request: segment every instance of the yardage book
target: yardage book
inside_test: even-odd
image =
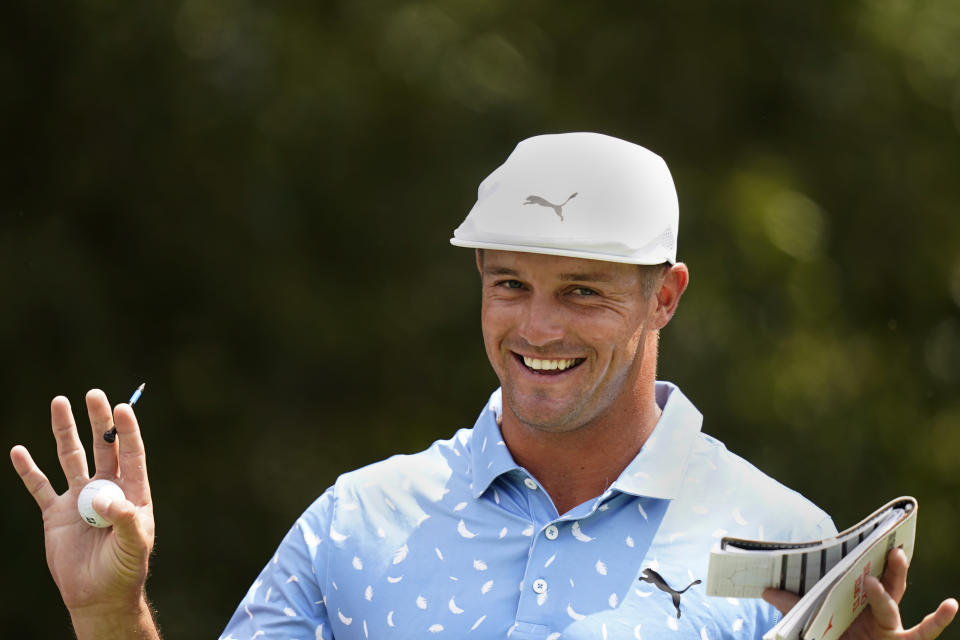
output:
[[[856,525],[831,538],[803,543],[768,542],[724,537],[710,556],[706,591],[709,596],[760,598],[765,587],[795,592],[802,598],[765,636],[763,640],[836,640],[867,605],[863,579],[867,575],[880,576],[885,568],[888,551],[900,545],[910,560],[913,553],[918,505],[914,497],[900,497],[888,503]]]

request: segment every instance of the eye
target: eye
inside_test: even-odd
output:
[[[586,287],[577,287],[573,289],[573,293],[579,296],[595,296],[599,294],[595,291]]]
[[[511,280],[504,280],[497,283],[497,286],[503,287],[509,289],[519,289],[523,288],[523,283],[517,280]]]

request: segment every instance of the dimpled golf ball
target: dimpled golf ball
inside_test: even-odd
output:
[[[113,499],[124,499],[125,497],[120,487],[112,481],[103,479],[98,479],[90,482],[82,489],[78,499],[77,506],[82,519],[91,526],[101,528],[112,526],[105,520],[93,509],[92,504],[93,499],[98,495],[104,493]]]

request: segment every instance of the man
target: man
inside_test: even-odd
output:
[[[702,416],[674,385],[655,381],[658,333],[671,319],[690,278],[686,266],[676,261],[678,209],[673,181],[662,159],[641,147],[599,134],[575,133],[526,139],[480,186],[478,201],[450,242],[475,249],[482,290],[482,326],[487,355],[501,382],[474,425],[416,455],[396,457],[344,475],[298,519],[246,594],[222,638],[386,638],[465,637],[530,639],[631,638],[759,638],[777,621],[777,611],[764,601],[708,598],[703,589],[709,550],[721,534],[796,540],[819,538],[836,532],[829,517],[799,494],[781,486],[701,432]],[[119,478],[128,500],[95,500],[93,507],[113,525],[113,532],[86,528],[75,511],[75,496],[88,479],[84,454],[66,398],[53,400],[52,422],[70,491],[58,497],[22,446],[11,451],[14,465],[44,513],[48,562],[81,638],[158,638],[143,591],[154,526],[142,443],[131,407],[120,404],[112,413],[102,391],[86,396],[93,429],[97,477]],[[850,638],[934,638],[952,621],[958,603],[949,599],[914,629],[902,632],[897,604],[905,588],[906,560],[894,550],[883,582],[867,580],[870,608],[847,633]],[[793,603],[790,593],[769,592],[770,601],[785,610]],[[99,436],[115,424],[120,444],[108,444]]]

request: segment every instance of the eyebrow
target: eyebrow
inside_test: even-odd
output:
[[[614,277],[608,274],[597,272],[573,272],[571,273],[560,274],[560,279],[566,281],[578,281],[601,282],[609,282],[614,280]]]
[[[559,274],[559,280],[570,282],[611,282],[615,278],[608,274],[600,272],[571,272]],[[492,276],[511,276],[520,277],[520,273],[515,270],[507,267],[493,267],[484,269],[484,274]]]
[[[495,276],[506,275],[519,276],[518,272],[512,269],[504,267],[489,268],[485,267],[483,270],[484,275],[490,275]]]

